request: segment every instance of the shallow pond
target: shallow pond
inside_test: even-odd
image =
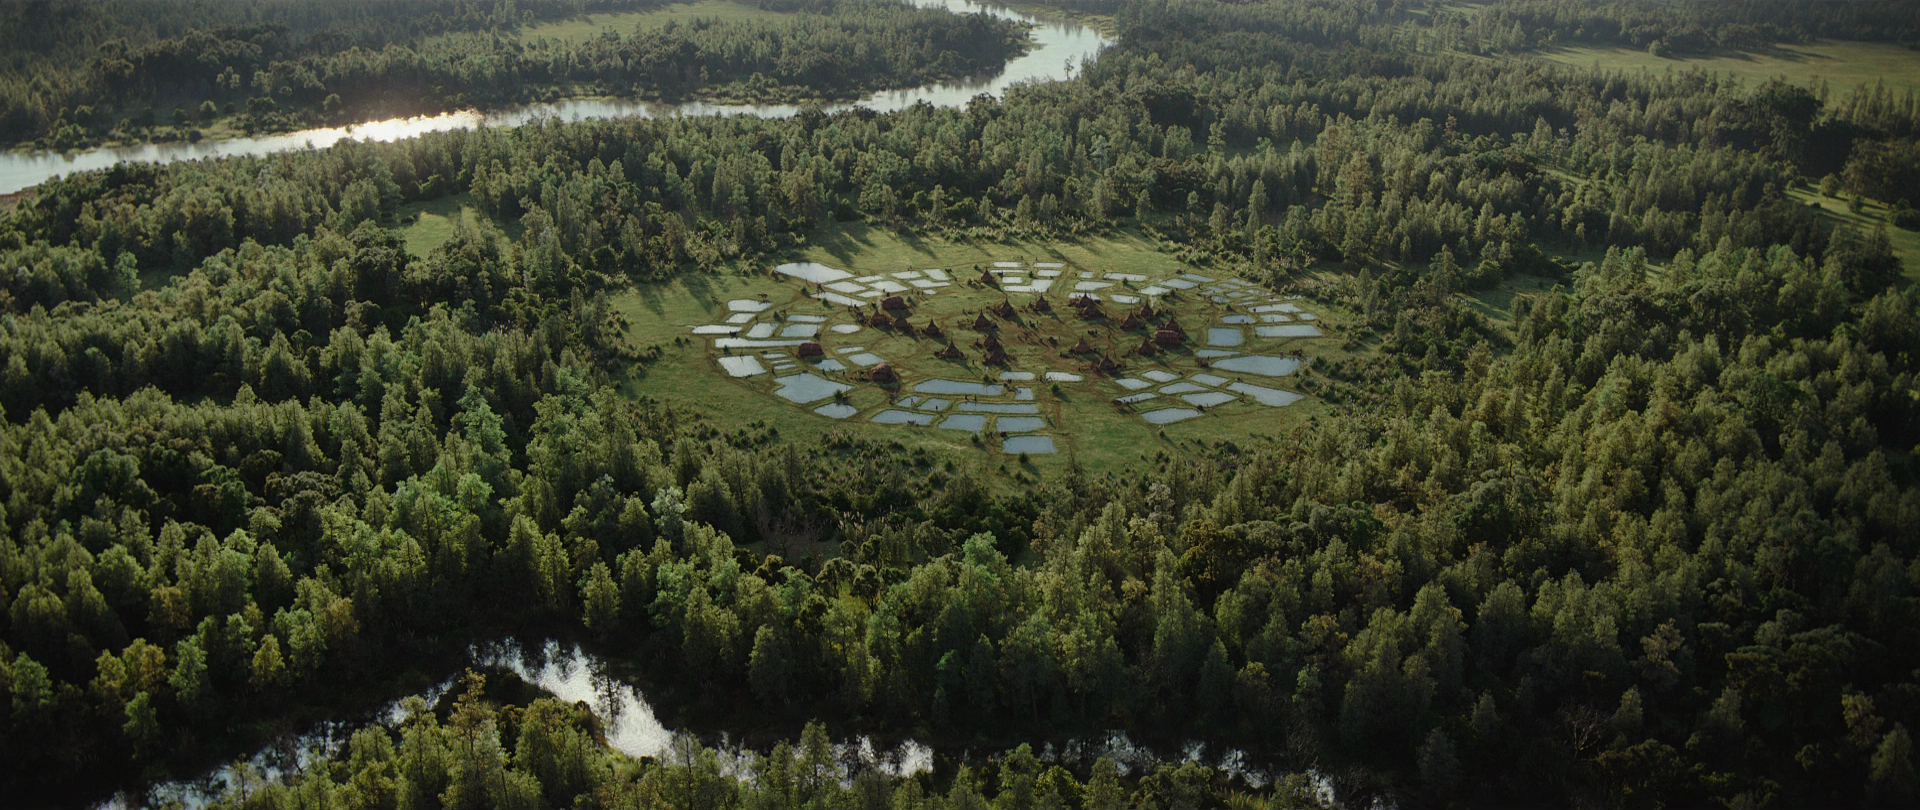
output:
[[[1004,385],[957,381],[942,379],[921,381],[913,386],[914,392],[926,394],[984,396],[1002,396],[1005,390]]]
[[[1302,366],[1303,362],[1300,358],[1250,355],[1217,360],[1212,363],[1213,368],[1230,371],[1257,374],[1265,376],[1290,376]]]
[[[1051,436],[1040,435],[1010,437],[1003,441],[1003,452],[1010,454],[1019,454],[1024,453],[1032,455],[1057,453],[1057,449]]]
[[[1187,419],[1198,417],[1202,415],[1199,411],[1187,408],[1168,408],[1142,413],[1142,418],[1151,423],[1163,425]]]
[[[1201,392],[1182,395],[1182,399],[1194,405],[1204,407],[1214,407],[1239,400],[1235,395],[1222,392]]]
[[[905,424],[930,425],[938,417],[934,415],[894,409],[881,411],[869,420],[881,424]]]
[[[1323,334],[1316,326],[1309,324],[1281,324],[1255,327],[1257,334],[1262,337],[1317,337]]]
[[[852,277],[852,273],[815,262],[796,262],[778,265],[774,269],[776,273],[795,277],[814,284],[828,284],[845,280]]]
[[[1261,404],[1274,407],[1284,407],[1305,398],[1303,395],[1288,391],[1264,387],[1242,382],[1236,382],[1226,386],[1230,390],[1249,396]]]
[[[853,416],[858,412],[858,408],[844,403],[830,403],[814,409],[814,413],[834,419],[842,419]]]
[[[1037,404],[1023,403],[991,403],[965,402],[958,406],[959,411],[971,412],[1015,414],[1035,414],[1039,413]]]
[[[1042,430],[1047,426],[1044,418],[1036,416],[1002,416],[997,418],[995,425],[996,430],[1009,433],[1021,433]]]
[[[942,429],[979,432],[985,429],[987,416],[980,414],[954,414],[947,418],[937,426]]]
[[[775,391],[776,395],[794,402],[803,404],[825,399],[841,392],[852,390],[853,386],[826,379],[810,373],[804,373],[775,379],[782,386]]]
[[[744,377],[753,376],[765,373],[766,369],[758,358],[748,355],[740,356],[725,356],[718,358],[718,363],[731,377]]]

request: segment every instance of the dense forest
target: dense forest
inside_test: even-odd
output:
[[[1920,791],[1911,729],[1920,728],[1920,469],[1920,298],[1889,235],[1910,229],[1920,115],[1912,93],[1737,81],[1701,72],[1623,73],[1459,52],[1459,19],[1409,2],[1078,3],[1114,15],[1117,43],[1073,80],[1019,87],[954,109],[535,124],[193,164],[121,166],[44,183],[0,217],[0,599],[1,791],[23,803],[74,804],[239,755],[288,725],[397,694],[386,686],[502,635],[576,640],[672,695],[713,731],[751,716],[797,740],[730,759],[694,735],[644,762],[605,748],[593,716],[475,675],[443,706],[412,704],[399,726],[363,728],[338,755],[228,786],[227,806],[1286,807],[1321,804],[1309,767],[1352,805],[1909,806]],[[678,411],[648,396],[647,367],[671,347],[630,344],[608,296],[666,278],[760,271],[825,231],[853,222],[978,240],[1141,233],[1184,261],[1313,294],[1357,313],[1362,359],[1315,365],[1310,378],[1331,412],[1280,441],[1162,448],[1126,475],[1070,470],[1026,489],[995,486],[940,456],[840,431],[817,443]],[[1910,43],[1920,14],[1912,4],[1521,4],[1490,5],[1476,16],[1608,43],[1640,24],[1698,33],[1700,44],[1840,36]],[[1192,739],[1238,748],[1292,776],[1257,786],[1195,763],[1123,772],[1114,762],[1056,763],[1037,754],[1057,735],[1117,728],[1166,745]],[[962,740],[974,758],[906,777],[828,753],[855,728]],[[396,231],[402,206],[464,192],[489,216],[418,258]],[[495,43],[497,18],[449,11],[430,22],[316,19],[314,30],[452,32]],[[864,22],[789,30],[876,40],[874,70],[920,12],[845,4]],[[147,50],[199,33],[155,8],[98,29]],[[1550,282],[1493,319],[1464,296],[1520,277]],[[1805,195],[1889,206],[1886,224],[1838,225]],[[914,30],[1014,43],[1000,26],[962,20]],[[78,77],[88,69],[72,44],[42,58]],[[664,32],[594,43],[616,55]],[[620,77],[671,93],[669,79]]]
[[[196,138],[217,119],[248,133],[473,107],[491,108],[585,92],[673,100],[717,92],[758,100],[845,98],[870,90],[915,86],[995,69],[1022,49],[1025,33],[1007,20],[918,8],[892,0],[797,0],[772,6],[785,13],[751,21],[692,20],[578,40],[516,37],[528,23],[595,11],[645,9],[663,6],[652,0],[570,2],[408,4],[299,0],[287,3],[184,5],[130,3],[147,27],[119,22],[121,7],[75,4],[71,21],[43,12],[33,3],[0,4],[0,36],[31,39],[55,28],[57,43],[85,36],[90,52],[13,53],[0,68],[0,143],[30,141],[61,150],[112,138]]]

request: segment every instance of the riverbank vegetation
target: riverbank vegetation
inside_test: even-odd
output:
[[[1020,740],[1112,727],[1239,748],[1285,772],[1317,765],[1352,803],[1906,806],[1918,792],[1911,730],[1920,727],[1920,562],[1914,263],[1888,235],[1910,230],[1920,108],[1886,91],[1821,96],[1802,84],[1618,72],[1410,47],[1400,34],[1440,10],[1348,2],[1221,4],[1191,0],[1120,7],[1117,44],[1074,80],[1019,88],[954,109],[538,124],[205,163],[122,167],[52,181],[0,216],[0,607],[6,796],[66,805],[99,797],[101,773],[133,787],[247,743],[245,728],[370,685],[424,639],[455,646],[507,631],[576,638],[670,694],[688,728],[720,730],[747,717],[926,733],[1001,752],[991,791],[959,777],[853,784],[944,806],[1027,806]],[[941,456],[847,430],[796,442],[766,425],[692,416],[649,395],[645,371],[667,348],[631,342],[616,296],[664,279],[692,284],[816,250],[858,227],[972,240],[1105,236],[1152,243],[1184,264],[1304,289],[1345,309],[1368,354],[1323,366],[1325,414],[1279,438],[1161,448],[1129,470],[1060,470],[1022,487],[988,487]],[[396,734],[372,730],[337,762],[233,798],[309,796],[382,807],[402,784],[430,803],[462,804],[477,773],[492,804],[692,797],[728,808],[787,789],[776,757],[744,785],[689,742],[649,765],[589,745],[588,720],[553,702],[511,712],[475,700]],[[1915,11],[1904,4],[1682,6],[1520,3],[1568,12],[1567,27],[1628,13],[1724,33],[1747,15],[1807,15],[1810,35],[1903,35]],[[1150,773],[1122,785],[1137,806],[1232,806],[1245,784],[1176,767],[1145,800]],[[476,210],[420,256],[397,230],[403,211],[461,194]],[[1090,770],[1054,778],[1071,807],[1110,807]],[[1513,290],[1527,287],[1491,319],[1471,295]]]
[[[999,67],[1025,48],[1025,31],[1009,21],[978,15],[959,15],[888,0],[813,0],[771,4],[767,13],[744,18],[699,17],[584,38],[516,36],[524,25],[600,9],[657,8],[663,3],[642,1],[589,3],[461,4],[416,7],[374,4],[287,3],[266,5],[260,20],[204,3],[199,18],[183,8],[157,13],[147,27],[109,24],[118,14],[105,8],[50,21],[23,3],[0,11],[0,35],[68,39],[94,34],[105,39],[95,52],[64,44],[14,54],[0,72],[0,141],[66,149],[112,140],[200,139],[207,132],[271,132],[473,107],[488,108],[588,94],[674,101],[700,97],[771,101],[833,99],[969,76]],[[185,26],[185,32],[165,37],[157,32]]]

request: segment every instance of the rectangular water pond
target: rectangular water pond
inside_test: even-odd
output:
[[[745,337],[753,339],[765,339],[773,336],[776,328],[774,324],[768,323],[760,323],[753,326],[746,332]]]
[[[1139,390],[1151,387],[1152,383],[1143,380],[1132,378],[1122,378],[1115,380],[1119,385],[1130,390]]]
[[[1180,274],[1182,278],[1196,282],[1203,283],[1211,283],[1216,280],[1212,277],[1190,272]]]
[[[805,338],[817,336],[820,330],[820,325],[812,323],[793,323],[784,327],[780,333],[782,337],[798,337]]]
[[[983,431],[988,417],[981,414],[955,414],[948,417],[937,426],[942,429],[976,432]]]
[[[1004,395],[1005,387],[998,384],[987,384],[939,379],[933,379],[914,384],[913,389],[916,393],[947,395],[999,396]]]
[[[1284,407],[1305,398],[1303,395],[1288,391],[1263,387],[1242,382],[1236,382],[1227,386],[1228,389],[1247,395],[1263,405],[1275,407]]]
[[[840,392],[851,390],[852,386],[827,379],[811,373],[804,373],[775,379],[782,386],[775,391],[776,395],[794,402],[805,404],[828,398]]]
[[[930,411],[944,411],[952,404],[951,400],[936,397],[927,399],[918,406],[920,409]]]
[[[1223,323],[1237,325],[1252,324],[1256,321],[1253,316],[1245,314],[1234,314],[1225,316],[1221,319]]]
[[[1167,383],[1179,379],[1180,376],[1167,371],[1155,369],[1144,372],[1140,375],[1157,383]]]
[[[857,298],[853,298],[834,292],[819,292],[811,294],[811,297],[830,303],[846,306],[864,306],[866,302]]]
[[[1216,369],[1270,376],[1290,376],[1302,366],[1303,362],[1300,358],[1250,355],[1217,360],[1211,366]]]
[[[748,355],[742,356],[726,356],[718,358],[718,362],[725,371],[732,377],[746,377],[758,375],[766,372],[766,368],[762,364],[758,358]]]
[[[1060,262],[1044,261],[1046,262],[1035,262],[1033,266],[1037,268],[1046,268],[1055,269],[1064,267],[1064,263]]]
[[[1212,386],[1219,386],[1227,382],[1229,379],[1220,376],[1209,374],[1193,374],[1190,379],[1203,385]]]
[[[825,284],[850,278],[852,274],[842,270],[837,269],[815,262],[798,262],[779,265],[774,268],[777,273],[792,276],[812,283]]]
[[[1074,284],[1074,289],[1078,291],[1091,291],[1098,290],[1113,286],[1113,282],[1099,281],[1081,281]]]
[[[774,348],[798,346],[806,341],[796,339],[788,340],[759,340],[734,337],[726,337],[713,340],[713,345],[717,348],[727,349],[756,348]]]
[[[1175,278],[1160,282],[1160,286],[1169,288],[1185,290],[1192,289],[1198,286],[1196,282],[1190,281],[1185,279]]]
[[[1241,353],[1236,351],[1212,349],[1204,349],[1195,351],[1195,357],[1203,359],[1212,359],[1236,356]]]
[[[759,313],[774,306],[771,302],[748,299],[734,299],[728,301],[729,311],[736,312]]]
[[[1002,382],[1010,381],[1030,381],[1035,379],[1035,373],[1026,371],[1009,371],[1000,373],[999,378]]]
[[[848,367],[838,359],[828,358],[814,362],[815,367],[823,371],[836,372],[846,370]]]
[[[882,424],[905,424],[930,425],[937,417],[932,414],[926,414],[900,410],[888,409],[881,412],[872,417],[870,421]]]
[[[1191,382],[1179,382],[1164,387],[1160,389],[1160,393],[1171,395],[1176,395],[1205,390],[1202,386]]]
[[[1232,394],[1221,392],[1202,392],[1182,395],[1181,399],[1197,406],[1212,407],[1235,401],[1239,398]]]
[[[1158,296],[1163,295],[1171,291],[1168,287],[1157,285],[1152,285],[1141,289],[1137,291],[1146,296]]]
[[[1037,431],[1045,428],[1046,424],[1044,418],[1036,416],[1001,416],[996,419],[995,429],[1002,432],[1015,433]]]
[[[1256,333],[1262,337],[1317,337],[1323,334],[1316,326],[1309,324],[1281,324],[1281,325],[1256,326]]]
[[[865,291],[865,286],[854,282],[842,281],[825,285],[827,289],[850,295],[856,295]]]
[[[1003,452],[1010,454],[1052,454],[1057,452],[1054,442],[1050,436],[1040,435],[1010,437],[1003,442]]]
[[[1117,403],[1122,404],[1132,404],[1156,398],[1160,395],[1150,391],[1148,392],[1138,393],[1120,397],[1113,400]]]
[[[861,327],[856,324],[836,324],[831,327],[832,331],[838,334],[852,334],[861,331]]]
[[[1037,404],[1027,403],[993,403],[963,402],[958,407],[959,411],[1012,414],[1037,414],[1039,410]]]
[[[699,335],[728,335],[738,333],[742,327],[735,325],[699,325],[692,328],[692,334]]]
[[[814,413],[834,419],[844,419],[854,415],[858,412],[857,408],[851,405],[842,403],[830,403],[814,409]]]
[[[886,362],[884,358],[878,355],[867,352],[864,352],[847,356],[847,360],[863,366],[876,365]]]
[[[1151,423],[1162,425],[1201,416],[1201,412],[1188,408],[1167,408],[1142,414],[1142,418]]]
[[[1245,339],[1241,329],[1226,327],[1214,327],[1208,329],[1207,341],[1210,346],[1228,347],[1241,345]]]
[[[755,313],[744,312],[735,314],[729,317],[726,322],[731,325],[742,325],[752,321],[757,317]]]
[[[795,314],[787,316],[787,320],[791,322],[820,324],[826,322],[826,316],[806,314]]]
[[[1083,376],[1078,374],[1066,372],[1054,371],[1047,371],[1044,376],[1047,381],[1056,382],[1080,382],[1084,380]]]
[[[1303,311],[1299,306],[1289,303],[1282,303],[1278,304],[1271,304],[1254,307],[1252,311],[1256,313],[1268,313],[1272,312],[1291,313],[1298,313]]]

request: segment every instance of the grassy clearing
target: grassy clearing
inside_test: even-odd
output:
[[[1811,188],[1802,187],[1788,190],[1789,197],[1799,203],[1818,206],[1822,214],[1833,221],[1867,229],[1885,228],[1894,253],[1901,260],[1904,274],[1909,280],[1920,280],[1920,233],[1895,227],[1888,223],[1889,209],[1885,204],[1871,200],[1864,200],[1859,212],[1852,211],[1847,199],[1826,197]]]
[[[1884,81],[1892,92],[1920,91],[1920,52],[1887,43],[1823,40],[1807,45],[1782,46],[1754,52],[1736,52],[1676,58],[1656,57],[1642,50],[1614,47],[1567,47],[1543,54],[1547,59],[1581,67],[1597,66],[1609,70],[1682,71],[1697,69],[1733,75],[1756,85],[1777,76],[1796,84],[1810,85],[1817,79],[1824,79],[1837,95],[1860,85]]]
[[[461,221],[476,226],[488,217],[476,207],[471,193],[462,193],[424,202],[402,206],[399,215],[408,250],[413,255],[423,257],[450,238]],[[521,229],[518,223],[495,223],[509,236],[517,239]]]
[[[1004,299],[998,291],[964,285],[979,274],[973,265],[1012,260],[1065,262],[1062,279],[1047,296],[1057,309],[1052,315],[1025,311],[1034,296],[1016,293],[1010,300],[1023,310],[999,329],[1017,371],[1065,370],[1086,376],[1085,382],[1052,384],[1042,379],[1010,385],[1032,387],[1059,454],[1034,456],[1025,470],[1043,475],[1062,471],[1075,461],[1096,472],[1138,468],[1163,449],[1177,454],[1199,443],[1269,441],[1328,411],[1315,397],[1281,409],[1239,401],[1217,406],[1202,417],[1159,427],[1111,401],[1127,391],[1094,371],[1086,358],[1065,355],[1064,349],[1085,335],[1095,347],[1120,355],[1143,342],[1143,334],[1122,332],[1115,321],[1090,323],[1074,317],[1064,301],[1080,271],[1143,273],[1158,281],[1188,269],[1157,250],[1148,239],[1131,234],[1065,243],[979,243],[924,239],[860,226],[819,234],[805,257],[863,276],[942,267],[961,283],[918,298],[911,320],[917,327],[936,320],[968,357],[955,362],[932,357],[947,341],[868,327],[852,335],[821,332],[830,357],[845,357],[835,349],[858,346],[887,359],[908,383],[895,393],[858,380],[856,370],[820,374],[856,384],[849,401],[862,412],[847,420],[831,420],[810,412],[822,402],[796,406],[774,395],[776,373],[735,380],[719,370],[710,338],[688,334],[692,325],[725,322],[728,299],[764,297],[775,305],[755,322],[772,324],[789,314],[827,315],[830,325],[849,322],[846,309],[806,297],[813,286],[769,274],[689,277],[634,289],[614,300],[636,345],[662,347],[663,359],[638,370],[624,390],[707,415],[724,424],[767,423],[789,439],[808,440],[836,430],[932,451],[1002,480],[1023,469],[1017,458],[1001,453],[998,435],[973,441],[971,434],[929,427],[873,424],[869,417],[916,382],[936,378],[969,381],[997,380],[1002,368],[984,366],[970,322],[982,310]],[[1206,329],[1229,311],[1193,291],[1173,298],[1173,307],[1196,341],[1184,349],[1156,358],[1122,358],[1130,376],[1157,368],[1183,376],[1202,371],[1193,353]],[[1244,353],[1279,354],[1297,348],[1312,357],[1346,357],[1341,325],[1351,315],[1311,300],[1298,302],[1320,316],[1321,338],[1259,338],[1247,327]],[[1272,378],[1219,373],[1260,385],[1298,391],[1310,368],[1292,377]],[[1146,286],[1149,282],[1121,282],[1105,293]],[[1186,405],[1168,395],[1147,406]],[[1108,304],[1109,313],[1124,314],[1132,305]]]
[[[623,36],[631,33],[638,27],[657,27],[676,20],[684,23],[697,18],[732,22],[769,19],[790,16],[787,12],[767,10],[752,4],[730,0],[698,0],[688,3],[681,3],[650,11],[583,14],[570,19],[526,27],[519,32],[518,39],[523,42],[545,39],[554,40],[580,40],[589,39],[610,31]]]

